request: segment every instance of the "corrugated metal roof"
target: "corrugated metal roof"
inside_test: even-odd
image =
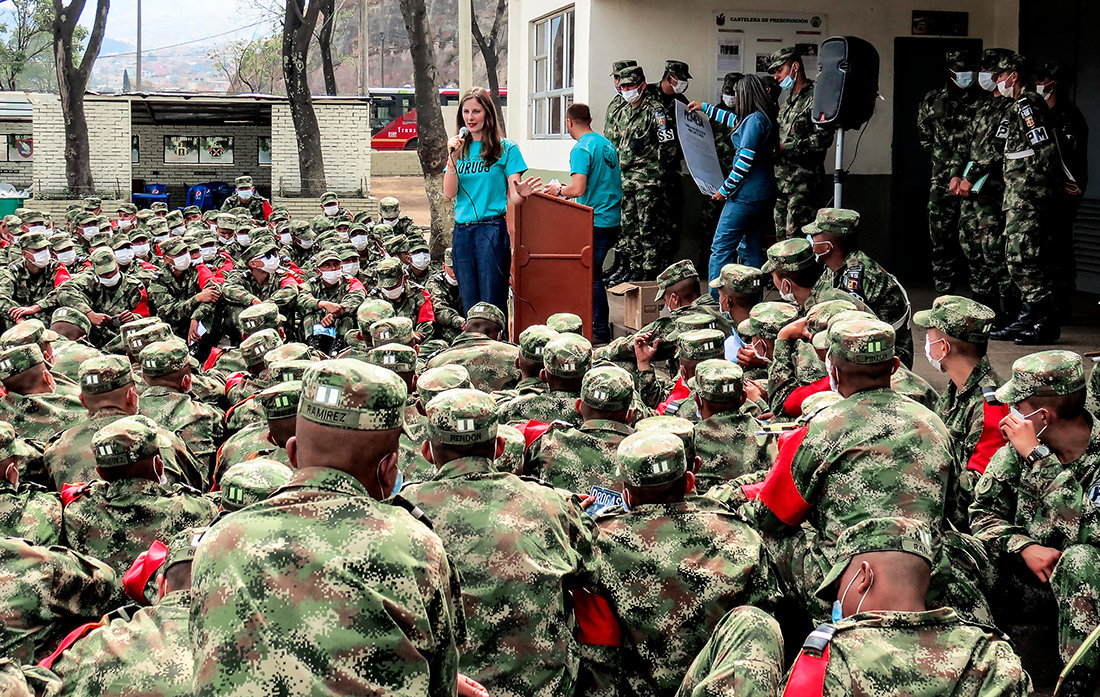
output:
[[[24,94],[20,92],[0,92],[0,120],[5,121],[32,121],[32,107],[30,102]]]

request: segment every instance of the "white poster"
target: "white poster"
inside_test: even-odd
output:
[[[702,111],[688,112],[686,105],[675,101],[677,134],[679,138],[683,155],[691,175],[701,192],[707,196],[711,196],[718,191],[725,179],[716,151],[713,134],[708,116]]]
[[[731,72],[743,72],[742,41],[740,37],[725,36],[720,33],[718,42],[717,57],[717,72],[720,78]]]
[[[798,13],[723,11],[716,10],[714,15],[717,32],[717,49],[719,57],[716,79],[720,80],[725,73],[730,71],[766,73],[770,55],[779,48],[793,46],[802,54],[807,76],[813,79],[819,72],[818,49],[827,36],[827,18],[825,14]],[[741,58],[741,68],[723,70],[721,60],[723,48],[733,41],[738,41],[738,53]]]

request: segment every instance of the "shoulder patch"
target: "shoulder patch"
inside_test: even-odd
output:
[[[835,625],[826,623],[820,625],[812,632],[811,632],[803,643],[802,650],[817,656],[823,655],[827,647],[839,630]]]

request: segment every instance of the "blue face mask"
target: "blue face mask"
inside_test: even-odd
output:
[[[403,472],[399,469],[397,471],[397,477],[395,481],[393,489],[390,496],[392,497],[397,495],[400,491],[403,485]]]
[[[838,599],[834,601],[832,608],[831,621],[834,623],[840,622],[843,618],[843,613],[841,601]]]
[[[779,84],[780,88],[785,91],[788,91],[792,89],[794,84],[794,79],[789,73]]]

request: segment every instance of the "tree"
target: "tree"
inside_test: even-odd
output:
[[[325,190],[325,171],[318,123],[308,82],[307,59],[311,41],[322,5],[322,0],[309,0],[308,7],[305,0],[286,0],[282,39],[283,78],[297,138],[301,192],[302,196],[318,196]]]
[[[447,157],[446,144],[447,137],[438,96],[436,62],[433,38],[429,30],[424,0],[398,0],[408,36],[414,71],[415,100],[417,113],[418,141],[417,150],[425,182],[425,188],[431,212],[431,225],[430,244],[433,255],[438,258],[450,243],[453,230],[454,213],[453,202],[443,195],[442,174]]]
[[[488,39],[482,34],[473,5],[473,0],[471,0],[471,28],[473,36],[479,47],[485,64],[488,85],[490,93],[496,109],[497,121],[501,129],[505,133],[505,123],[500,95],[499,76],[498,71],[500,56],[500,41],[507,14],[507,0],[496,0],[496,6],[493,21]]]
[[[0,85],[9,90],[19,89],[19,78],[27,72],[28,68],[42,68],[45,63],[52,63],[51,56],[52,42],[51,38],[53,11],[52,0],[11,0],[7,21],[0,23]],[[73,41],[81,43],[88,32],[82,27],[77,27]],[[35,70],[35,78],[40,70]],[[54,72],[50,64],[50,72]]]
[[[211,50],[208,55],[213,61],[215,69],[224,73],[230,82],[230,93],[250,92],[255,93],[278,93],[282,91],[281,38],[277,35],[273,34],[268,36],[255,39],[241,40],[219,46]]]
[[[59,0],[53,0],[52,30],[55,62],[65,130],[66,177],[70,195],[80,197],[94,194],[94,186],[91,174],[89,137],[84,107],[84,96],[89,78],[102,44],[110,0],[97,0],[95,18],[86,48],[76,64],[79,40],[73,41],[77,34],[78,22],[85,5],[85,0],[73,0],[66,6]]]
[[[332,51],[332,41],[336,20],[335,0],[318,0],[322,3],[321,11],[324,17],[318,33],[318,45],[321,61],[326,94],[333,95],[338,94]]]

